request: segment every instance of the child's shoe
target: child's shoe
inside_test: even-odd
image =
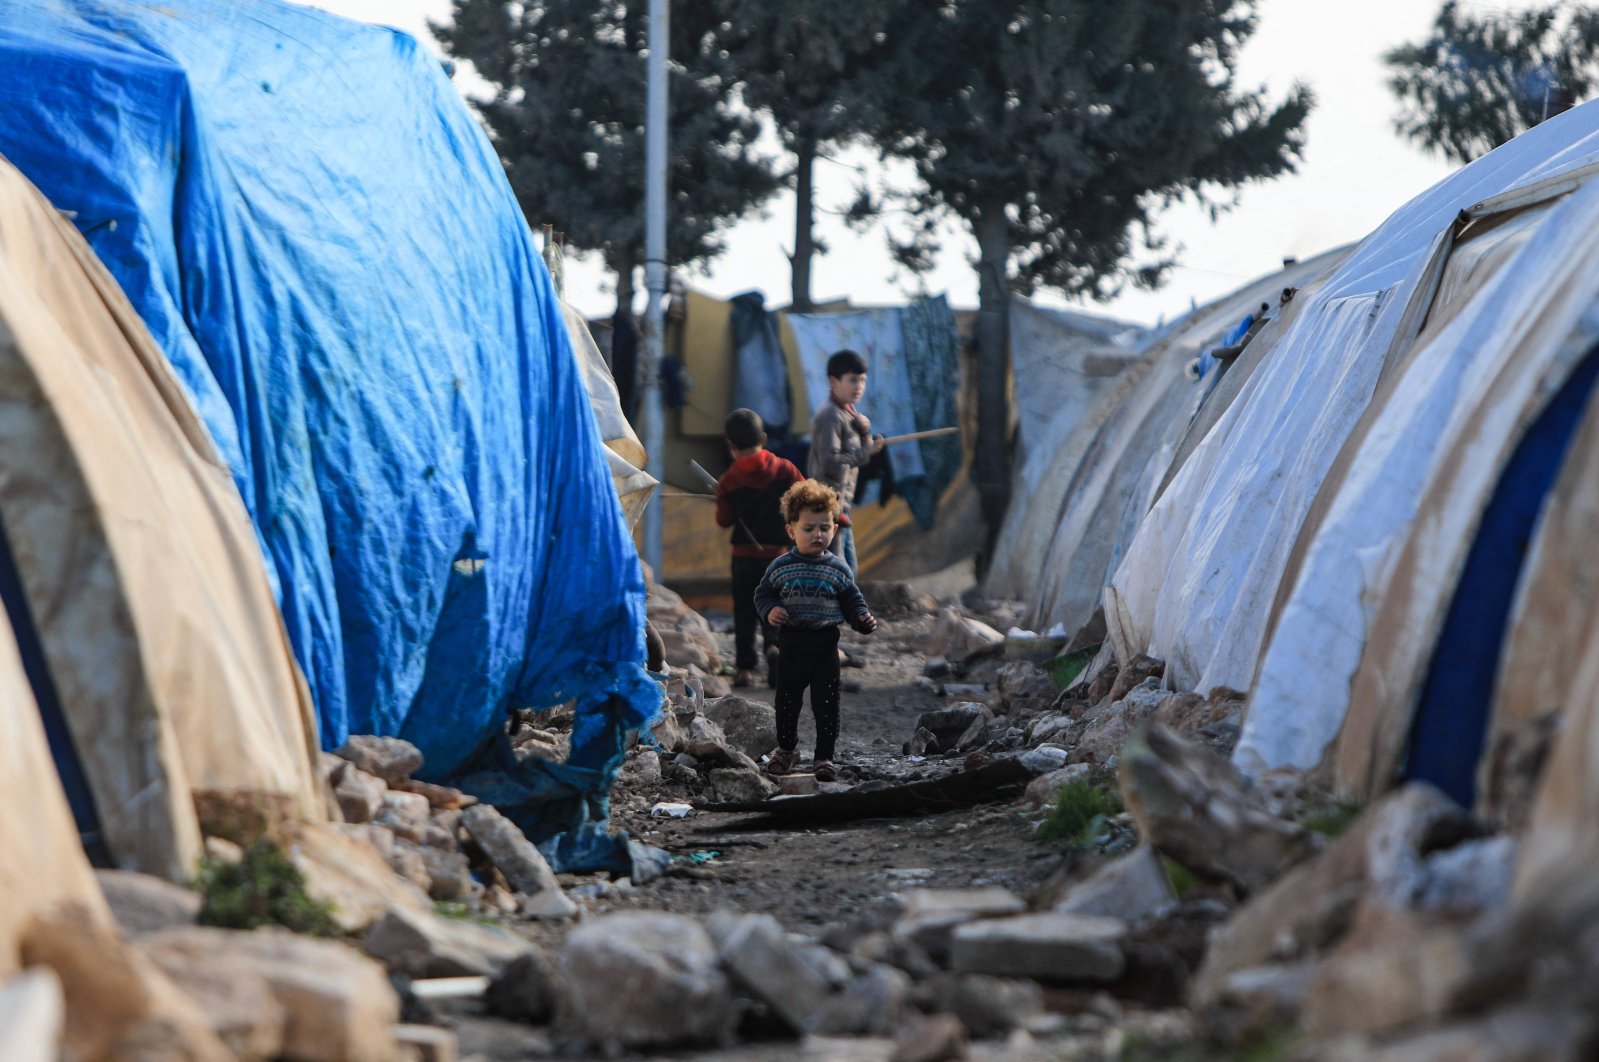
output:
[[[812,773],[818,782],[831,782],[837,779],[837,769],[832,761],[824,759],[813,762]]]
[[[755,683],[755,673],[753,669],[739,669],[735,674],[732,685],[736,688],[752,687]]]
[[[767,773],[775,777],[788,774],[794,767],[797,759],[795,751],[778,748],[770,755],[766,768]]]

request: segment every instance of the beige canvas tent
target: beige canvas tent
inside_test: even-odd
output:
[[[109,922],[109,913],[77,836],[73,820],[58,778],[38,712],[8,621],[0,614],[0,775],[5,813],[0,815],[0,960],[0,981],[20,969],[17,939],[31,917],[64,903],[72,903]]]
[[[0,160],[0,519],[22,595],[10,610],[13,625],[27,622],[42,649],[40,661],[90,788],[98,829],[117,864],[178,879],[191,873],[200,850],[196,798],[258,801],[292,817],[324,818],[311,701],[285,636],[258,544],[236,489],[182,387],[116,284],[77,233],[15,169]]]

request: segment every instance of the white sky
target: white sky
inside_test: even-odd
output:
[[[1396,44],[1420,39],[1431,24],[1441,0],[1260,0],[1258,29],[1240,57],[1239,85],[1265,85],[1278,100],[1295,80],[1309,84],[1319,99],[1308,121],[1306,154],[1297,174],[1245,189],[1239,206],[1213,222],[1198,207],[1177,206],[1159,217],[1159,229],[1181,248],[1178,265],[1163,288],[1154,292],[1128,291],[1112,302],[1085,306],[1090,310],[1148,324],[1173,316],[1278,268],[1284,256],[1304,258],[1368,234],[1395,209],[1450,172],[1449,166],[1400,140],[1391,129],[1397,103],[1385,85],[1381,54]],[[849,165],[818,162],[818,236],[829,245],[829,253],[813,261],[812,298],[847,297],[858,304],[894,303],[904,300],[910,281],[895,277],[881,233],[855,234],[823,210],[847,204],[856,175]],[[785,192],[771,200],[763,217],[743,221],[731,230],[726,253],[706,268],[686,273],[690,285],[723,297],[759,287],[772,305],[787,304],[790,287],[787,251],[792,246],[793,195]],[[312,6],[356,19],[396,26],[437,49],[425,21],[449,18],[449,0],[312,0]],[[930,292],[945,292],[957,307],[976,306],[978,281],[968,261],[976,246],[959,231],[953,229],[938,268],[923,281]],[[608,314],[615,304],[608,275],[598,262],[568,261],[566,297],[587,315]],[[1531,7],[1534,0],[1468,0],[1463,6],[1480,11]],[[844,161],[866,167],[877,165],[871,153],[857,152]]]

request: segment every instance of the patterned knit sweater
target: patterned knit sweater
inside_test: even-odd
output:
[[[847,620],[856,628],[869,611],[863,596],[855,584],[849,568],[841,559],[827,551],[817,557],[808,557],[791,548],[770,564],[756,589],[754,596],[757,612],[763,619],[774,606],[783,606],[789,614],[788,625],[798,628],[819,629],[836,626]]]

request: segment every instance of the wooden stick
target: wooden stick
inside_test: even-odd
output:
[[[957,426],[940,428],[903,434],[882,439],[885,445],[908,441],[949,435],[959,433],[961,429]]]
[[[702,466],[696,461],[691,459],[687,462],[691,469],[706,485],[714,490],[718,484],[717,478],[711,474]]]

